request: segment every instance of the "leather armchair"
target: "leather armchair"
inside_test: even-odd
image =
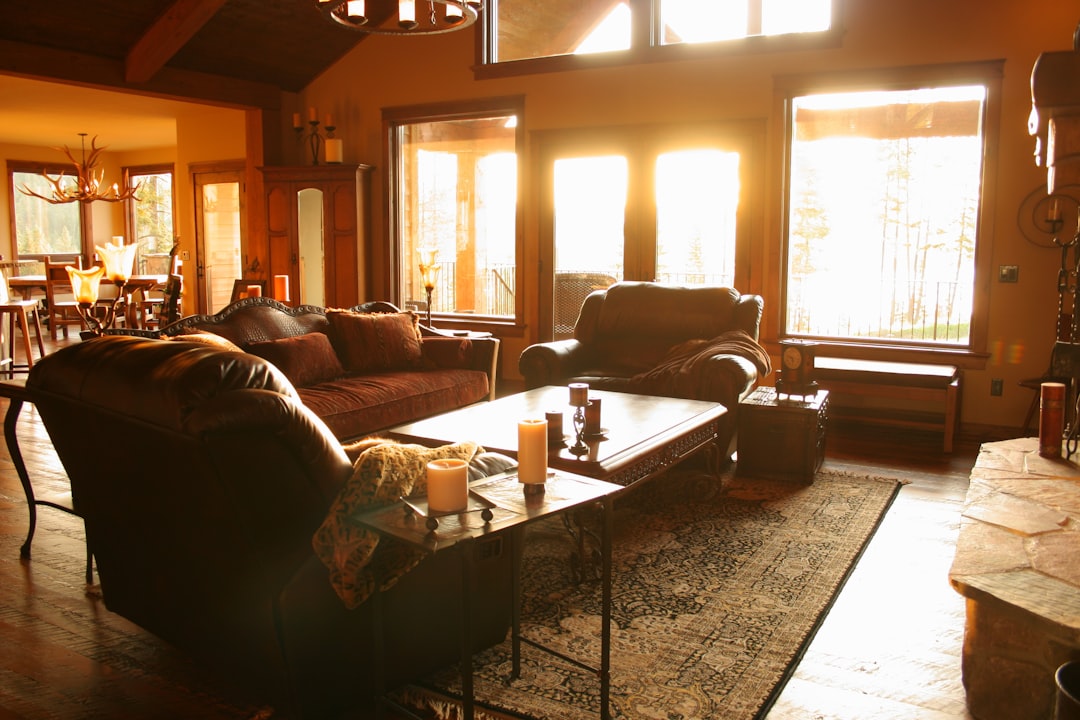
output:
[[[571,339],[535,344],[525,349],[518,360],[527,388],[583,382],[597,389],[700,399],[723,403],[728,409],[719,446],[729,454],[735,450],[735,415],[738,403],[771,368],[763,349],[757,344],[764,299],[756,295],[744,295],[731,288],[699,286],[677,286],[645,282],[620,282],[592,293],[584,301]],[[677,360],[678,353],[690,342],[711,340],[739,330],[748,342],[719,346],[700,343],[693,347],[718,349],[706,357],[696,358],[694,383],[679,382],[659,376],[656,370]]]
[[[61,349],[35,364],[26,385],[71,482],[75,510],[84,518],[88,542],[94,550],[105,606],[260,693],[253,698],[307,717],[329,717],[337,708],[369,699],[377,663],[393,684],[456,662],[461,647],[458,624],[446,621],[460,611],[461,570],[454,551],[429,556],[382,596],[386,658],[374,656],[372,602],[349,611],[333,591],[327,571],[312,550],[312,536],[353,467],[342,446],[323,422],[300,402],[295,390],[276,368],[254,355],[223,351],[197,343],[108,335]],[[501,642],[509,626],[511,550],[506,544],[478,562],[474,643],[478,649]],[[509,459],[488,453],[473,460],[473,475],[490,475],[513,465]]]

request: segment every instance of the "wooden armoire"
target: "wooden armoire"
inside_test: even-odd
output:
[[[332,164],[300,167],[263,167],[268,243],[268,287],[275,276],[288,275],[291,305],[309,304],[327,307],[348,307],[359,303],[364,267],[364,253],[370,230],[370,188],[371,166],[359,164]]]

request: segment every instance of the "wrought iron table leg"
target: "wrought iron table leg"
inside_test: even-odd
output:
[[[29,519],[29,524],[27,537],[20,549],[20,555],[24,558],[30,558],[31,544],[36,528],[36,507],[37,503],[19,446],[16,431],[17,423],[23,404],[23,400],[16,398],[11,398],[4,422],[4,434],[9,453],[23,488],[28,507]]]

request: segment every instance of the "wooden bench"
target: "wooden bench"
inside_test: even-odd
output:
[[[831,392],[830,415],[834,417],[855,417],[864,422],[944,431],[944,452],[952,452],[960,405],[960,372],[957,366],[910,363],[901,363],[818,356],[815,360],[815,376],[820,385]],[[869,397],[911,402],[916,405],[915,409],[870,407],[849,401],[855,397]]]

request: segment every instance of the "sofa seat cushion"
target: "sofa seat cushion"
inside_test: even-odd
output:
[[[353,375],[297,390],[303,403],[323,420],[339,439],[348,439],[451,410],[486,399],[489,391],[487,374],[483,371],[458,369],[435,372],[419,370],[403,370]]]

